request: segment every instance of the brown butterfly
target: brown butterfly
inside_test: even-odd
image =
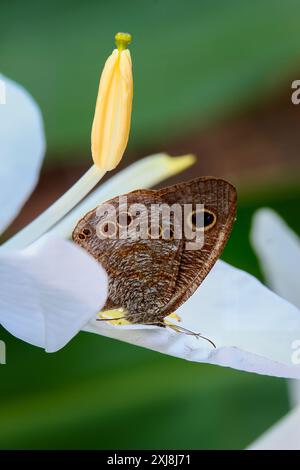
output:
[[[106,202],[116,209],[116,222],[108,222],[100,209],[103,205],[87,213],[78,223],[73,232],[73,240],[85,249],[103,265],[109,277],[109,295],[105,309],[123,308],[125,312],[125,319],[133,323],[164,325],[164,318],[171,314],[193,294],[209,272],[220,255],[227,241],[235,219],[237,197],[235,188],[225,180],[209,177],[202,177],[158,190],[137,190],[127,194],[127,211],[120,209],[118,197]],[[129,234],[135,227],[135,215],[130,208],[136,204],[142,204],[146,209],[149,225],[152,217],[151,209],[153,205],[159,206],[163,204],[171,205],[176,204],[183,208],[187,204],[193,207],[188,220],[195,230],[201,230],[204,236],[203,246],[199,249],[187,249],[188,240],[183,232],[181,239],[174,237],[175,226],[179,221],[174,219],[170,225],[168,236],[164,238],[160,224],[158,238],[119,238],[120,230],[125,224]],[[201,226],[197,226],[197,204],[203,204]],[[114,237],[105,236],[105,232],[113,231]],[[99,227],[103,236],[99,239]]]

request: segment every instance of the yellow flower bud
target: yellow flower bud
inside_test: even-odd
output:
[[[91,137],[92,156],[96,166],[104,170],[112,170],[117,166],[121,159],[125,150],[128,140],[130,128],[133,93],[133,88],[132,65],[130,53],[126,48],[131,40],[131,35],[124,33],[118,33],[115,37],[117,47],[106,61],[100,80],[98,95],[96,105]]]

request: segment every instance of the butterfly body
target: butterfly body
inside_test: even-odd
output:
[[[73,240],[85,249],[100,262],[107,272],[109,280],[109,294],[106,309],[123,308],[125,312],[125,318],[133,323],[156,324],[163,326],[163,319],[177,309],[198,287],[210,270],[221,253],[229,236],[236,215],[236,191],[231,184],[221,179],[204,177],[158,190],[137,190],[126,195],[126,215],[118,197],[106,202],[115,209],[116,223],[107,222],[101,210],[102,205],[86,214],[78,223],[73,232]],[[185,206],[198,207],[197,204],[204,204],[202,225],[203,239],[200,249],[189,249],[189,240],[182,229],[181,237],[177,237],[177,228],[185,223]],[[183,210],[177,218],[173,215],[166,234],[163,229],[163,206],[176,207]],[[145,208],[139,215],[139,226],[146,229],[147,237],[136,237],[136,206]],[[153,207],[159,207],[158,233],[152,237]],[[113,228],[113,237],[105,236],[103,229]],[[126,236],[119,235],[126,224]],[[189,219],[191,223],[195,214],[195,209]],[[102,235],[99,239],[99,226]]]

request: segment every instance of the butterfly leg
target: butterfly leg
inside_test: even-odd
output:
[[[124,315],[123,317],[111,318],[97,318],[96,321],[107,321],[105,322],[112,321],[116,321],[125,319]]]
[[[178,325],[176,325],[165,319],[163,320],[154,322],[150,322],[140,323],[146,325],[157,326],[165,328],[168,327],[172,329],[178,333],[182,333],[188,335],[196,337],[198,339],[203,339],[210,343],[215,349],[216,347],[214,342],[208,338],[204,336],[199,333],[194,332],[183,327]],[[97,321],[115,322],[115,325],[130,324],[127,319],[125,315],[118,317],[113,315],[117,315],[118,310],[109,310],[111,311],[100,312],[101,318],[97,318]],[[121,313],[122,310],[120,308],[119,313]],[[110,313],[112,317],[107,316]]]
[[[96,318],[96,321],[101,321],[110,322],[115,325],[119,325],[128,324],[128,322],[124,313],[124,311],[121,307],[117,309],[103,310],[98,314],[98,318]]]

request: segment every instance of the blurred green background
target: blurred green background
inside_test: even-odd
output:
[[[300,56],[299,45],[300,3],[296,1],[218,1],[188,0],[181,2],[153,0],[124,2],[61,0],[38,2],[1,0],[0,71],[24,85],[38,101],[44,116],[48,150],[41,182],[16,224],[15,229],[22,225],[62,192],[90,163],[90,132],[99,77],[104,61],[113,48],[113,35],[119,30],[130,31],[133,36],[131,51],[134,64],[135,89],[132,131],[128,150],[122,162],[122,167],[148,153],[163,150],[175,153],[196,152],[199,158],[195,167],[171,182],[204,173],[229,177],[237,185],[240,195],[237,222],[222,259],[261,277],[260,270],[248,240],[252,214],[257,207],[266,206],[274,207],[299,234],[299,138],[300,109],[290,103],[291,82],[299,77]],[[0,367],[0,449],[86,449],[90,448],[133,449],[210,449],[243,448],[289,410],[286,382],[280,379],[259,376],[211,366],[189,363],[109,339],[82,333],[60,352],[50,355],[17,340],[1,329],[0,336],[7,343],[7,365]]]

